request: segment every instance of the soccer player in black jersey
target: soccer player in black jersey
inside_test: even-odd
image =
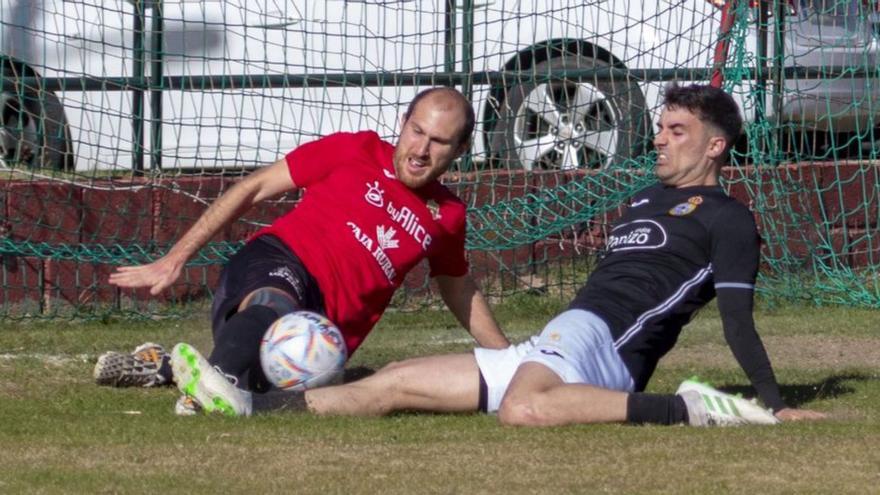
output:
[[[759,261],[759,239],[752,215],[745,206],[728,197],[719,186],[720,171],[743,124],[735,101],[720,89],[696,85],[668,87],[654,143],[657,154],[655,171],[660,183],[635,195],[625,215],[612,228],[602,260],[567,310],[547,325],[534,349],[526,356],[513,377],[498,411],[502,423],[518,425],[550,425],[617,421],[670,424],[758,423],[822,417],[819,413],[788,408],[783,401],[769,360],[754,325],[752,314],[754,287]],[[684,382],[676,395],[656,395],[643,392],[660,358],[674,346],[680,332],[696,311],[717,296],[726,342],[766,406],[775,414],[767,418],[754,405],[692,381]],[[595,383],[594,376],[608,383]]]
[[[743,123],[735,101],[720,89],[701,85],[669,86],[654,143],[657,154],[655,171],[660,183],[636,194],[623,217],[612,228],[599,263],[568,309],[550,321],[538,337],[504,350],[476,349],[473,354],[424,357],[395,363],[358,382],[300,393],[278,392],[255,397],[232,388],[219,392],[236,405],[238,414],[275,409],[307,409],[314,413],[369,415],[404,409],[444,411],[495,411],[503,424],[535,426],[607,422],[708,425],[772,424],[781,420],[820,419],[823,413],[789,408],[783,401],[768,358],[752,318],[754,287],[759,261],[759,239],[752,215],[745,206],[728,197],[719,186],[719,175]],[[726,342],[767,408],[686,379],[675,394],[650,394],[643,392],[659,361],[674,346],[681,331],[698,309],[717,296]]]

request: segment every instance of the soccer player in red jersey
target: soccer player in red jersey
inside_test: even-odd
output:
[[[417,94],[401,119],[401,132],[396,145],[383,141],[375,132],[337,133],[300,146],[275,163],[248,176],[219,197],[163,257],[150,264],[118,268],[109,278],[111,284],[126,288],[146,287],[156,296],[179,278],[186,262],[217,233],[257,203],[298,188],[304,192],[297,206],[255,234],[224,268],[212,307],[212,328],[215,347],[207,360],[247,389],[259,391],[268,387],[259,365],[259,341],[274,319],[299,309],[323,313],[342,330],[350,357],[374,327],[407,273],[425,258],[445,303],[481,347],[500,348],[510,345],[497,325],[486,302],[471,277],[465,251],[466,206],[437,179],[469,148],[475,115],[469,102],[456,90],[439,86]],[[151,376],[153,384],[170,381],[170,370],[163,352],[154,364],[138,362],[135,356],[110,353],[120,358],[105,358],[96,365],[95,376],[100,384],[135,384],[136,380],[122,380],[128,372]]]

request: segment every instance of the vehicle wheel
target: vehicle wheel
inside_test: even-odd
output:
[[[18,83],[21,77],[34,77],[35,73],[22,63],[7,60],[3,60],[2,79],[4,83],[12,82],[14,86],[4,88],[0,94],[0,155],[0,160],[10,167],[21,166],[59,170],[71,170],[73,162],[69,130],[62,104],[55,95],[42,89],[42,84],[23,86]]]
[[[497,121],[489,133],[488,145],[490,156],[501,161],[501,166],[530,170],[562,170],[603,168],[644,152],[645,143],[650,141],[650,127],[643,94],[635,82],[613,80],[603,81],[562,77],[546,82],[525,81],[509,87],[504,98],[495,113]],[[569,54],[537,64],[532,70],[536,75],[563,73],[567,70],[609,67],[607,63],[590,57]]]

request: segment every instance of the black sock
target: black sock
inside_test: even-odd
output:
[[[162,357],[157,373],[162,379],[161,384],[166,385],[173,385],[173,373],[170,364],[170,355],[165,353]]]
[[[688,414],[684,400],[679,395],[663,394],[633,393],[628,396],[627,403],[627,422],[637,424],[648,423],[670,425],[688,422]]]
[[[219,367],[223,372],[238,378],[240,387],[250,389],[261,388],[261,382],[265,381],[262,372],[259,359],[260,342],[268,328],[278,317],[277,313],[269,307],[260,305],[256,305],[248,307],[232,316],[228,321],[218,329],[214,336],[215,345],[208,360],[211,364]]]
[[[283,410],[288,411],[305,411],[307,408],[305,397],[305,393],[301,391],[288,391],[275,389],[263,394],[252,394],[252,406],[254,412]]]

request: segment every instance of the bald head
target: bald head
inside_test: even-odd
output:
[[[470,103],[458,90],[448,87],[434,87],[419,92],[412,100],[403,116],[403,121],[406,122],[414,112],[418,105],[424,103],[431,103],[436,109],[445,111],[458,110],[461,116],[461,127],[457,137],[456,145],[461,145],[462,143],[469,142],[475,126],[475,115],[472,107]]]

